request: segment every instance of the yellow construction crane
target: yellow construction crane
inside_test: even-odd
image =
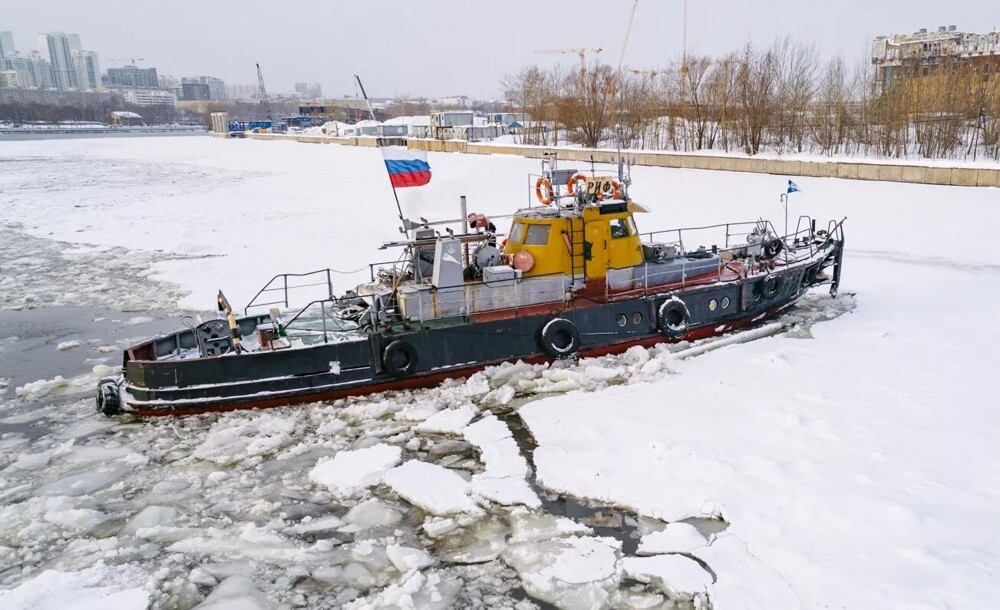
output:
[[[587,53],[600,53],[604,49],[598,48],[569,48],[565,49],[543,50],[534,52],[537,54],[569,54],[571,53],[578,54],[580,58],[580,84],[581,94],[585,89],[585,62]]]
[[[625,36],[619,58],[618,67],[618,72],[621,72],[623,65],[624,57],[630,35],[638,3],[639,0],[634,0],[629,16]]]

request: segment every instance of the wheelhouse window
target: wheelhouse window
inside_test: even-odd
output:
[[[524,224],[519,222],[515,222],[512,227],[510,234],[508,238],[508,241],[515,244],[520,243],[524,235],[525,228]]]
[[[618,238],[627,237],[634,233],[634,228],[631,224],[630,219],[624,218],[618,218],[611,221],[610,226],[611,238]]]
[[[537,225],[528,225],[524,245],[547,245],[549,238],[550,225],[544,224],[539,224]]]

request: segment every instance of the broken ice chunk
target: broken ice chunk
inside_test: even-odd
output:
[[[477,510],[477,505],[469,495],[469,485],[459,474],[444,467],[416,460],[411,460],[385,473],[385,482],[399,495],[411,503],[437,515],[444,515]]]
[[[707,545],[707,539],[693,526],[687,523],[679,522],[668,523],[662,531],[650,533],[642,537],[637,551],[638,555],[649,555],[665,553],[691,553],[694,549]]]
[[[336,495],[342,497],[350,496],[367,487],[381,482],[386,471],[399,462],[402,452],[399,447],[381,443],[367,448],[340,452],[331,459],[319,462],[309,473],[310,480],[328,488]]]

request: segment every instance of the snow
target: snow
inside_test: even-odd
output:
[[[170,524],[178,518],[178,512],[176,508],[168,506],[147,506],[129,521],[121,530],[121,534],[129,535],[135,535],[140,529],[157,527]]]
[[[694,560],[679,554],[669,554],[650,557],[627,557],[622,560],[622,570],[628,576],[644,582],[656,579],[665,592],[674,596],[685,594],[692,594],[704,592],[712,584],[712,575]]]
[[[62,335],[48,344],[53,358],[79,358],[81,375],[61,369],[40,371],[34,383],[0,370],[11,386],[0,404],[0,607],[76,607],[91,599],[137,598],[134,607],[195,607],[207,595],[271,607],[351,607],[513,606],[521,589],[563,607],[649,607],[706,589],[713,608],[912,607],[990,608],[1000,595],[1000,542],[990,526],[1000,520],[994,359],[1000,331],[990,322],[1000,311],[1000,255],[992,245],[1000,217],[994,190],[793,177],[803,191],[790,200],[789,217],[848,218],[844,284],[836,302],[816,293],[774,325],[714,342],[630,350],[622,355],[546,365],[508,363],[438,388],[265,411],[150,421],[106,420],[93,415],[93,383],[116,370],[83,360],[116,347],[96,336]],[[0,200],[8,214],[0,224],[0,306],[7,310],[102,304],[131,311],[121,319],[143,318],[149,309],[209,308],[219,287],[240,306],[273,274],[325,268],[363,271],[332,275],[337,293],[367,278],[367,262],[386,259],[377,244],[397,237],[394,205],[378,151],[366,148],[200,138],[4,142]],[[654,210],[637,218],[642,230],[784,215],[777,198],[787,177],[635,167],[631,194]],[[522,157],[428,154],[436,177],[428,187],[399,193],[407,216],[456,217],[459,194],[468,195],[470,210],[497,217],[524,201],[524,177],[539,165]],[[640,558],[626,556],[614,541],[598,539],[580,516],[550,514],[547,502],[559,494],[632,512],[641,525]],[[398,452],[381,477],[344,495],[309,476],[319,466],[381,444]],[[516,408],[535,437],[536,482],[503,422]],[[696,516],[722,517],[729,528],[703,537],[679,521]],[[365,207],[362,215],[330,208],[331,187],[340,199]],[[72,337],[88,348],[55,353],[56,342]],[[274,247],[230,235],[259,235],[265,226]],[[401,573],[425,553],[436,563]],[[7,358],[19,345],[0,337]]]
[[[405,573],[411,570],[419,570],[432,565],[434,561],[430,554],[423,550],[399,545],[390,545],[386,547],[386,552],[389,559],[399,572]]]
[[[1000,485],[983,484],[982,471],[968,464],[999,465],[994,442],[1000,423],[991,415],[997,389],[988,359],[958,355],[991,353],[1000,341],[997,330],[987,326],[968,334],[962,321],[943,313],[940,299],[927,298],[923,286],[943,285],[988,318],[998,315],[996,270],[979,271],[938,263],[902,264],[873,257],[848,268],[849,288],[859,291],[859,309],[833,323],[813,325],[810,340],[778,336],[717,350],[670,364],[677,373],[648,384],[613,387],[599,393],[555,397],[525,405],[520,413],[540,444],[533,456],[543,485],[578,496],[635,508],[639,513],[671,521],[687,517],[721,515],[732,525],[708,548],[695,550],[720,576],[711,598],[717,608],[783,607],[780,591],[795,590],[798,604],[861,607],[922,604],[946,598],[963,607],[978,607],[991,596],[1000,573],[1000,544],[976,525],[997,519]]]
[[[358,450],[341,452],[329,460],[319,462],[309,473],[310,480],[326,487],[339,496],[351,496],[367,486],[379,484],[388,470],[400,462],[401,448],[380,443],[376,445]]]
[[[641,555],[648,555],[662,553],[691,553],[698,549],[708,545],[707,539],[693,526],[687,523],[677,522],[667,524],[663,530],[649,533],[641,538],[637,553]]]
[[[194,610],[270,610],[273,606],[263,594],[255,588],[252,581],[244,576],[235,575],[228,578],[218,585],[203,602],[196,606]]]
[[[99,565],[79,572],[64,572],[56,570],[47,570],[12,589],[0,591],[0,607],[9,610],[63,610],[68,607],[77,610],[146,610],[151,596],[141,588],[118,589],[101,583],[112,578],[131,578],[122,570],[116,570]]]
[[[416,460],[410,460],[385,473],[385,482],[401,497],[413,504],[435,515],[444,515],[475,510],[476,505],[469,495],[469,485],[463,478],[453,471],[438,465]]]
[[[477,414],[477,409],[471,405],[463,405],[456,408],[442,410],[427,418],[417,426],[417,430],[424,432],[435,432],[445,434],[460,434],[462,431]]]
[[[585,537],[557,539],[552,541],[530,542],[511,546],[505,553],[504,558],[518,573],[527,591],[534,597],[564,608],[604,608],[621,579],[618,567],[618,549],[615,542],[604,538]]]
[[[508,426],[491,414],[464,429],[464,438],[479,448],[485,467],[485,472],[473,475],[471,486],[472,492],[486,499],[506,505],[521,504],[531,507],[539,507],[541,503],[536,494],[530,489],[525,478],[528,474],[528,464],[522,456]]]

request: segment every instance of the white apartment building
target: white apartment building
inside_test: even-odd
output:
[[[15,53],[15,49],[12,32],[8,31],[0,31],[0,58],[2,58],[6,55],[12,55]]]
[[[79,89],[94,90],[98,90],[102,88],[101,75],[98,58],[96,53],[73,49],[71,53],[74,69],[76,73]]]
[[[72,49],[69,36],[61,32],[51,32],[37,35],[40,49],[47,50],[52,69],[52,77],[53,85],[59,89],[72,89],[79,88],[79,84],[71,53]]]

